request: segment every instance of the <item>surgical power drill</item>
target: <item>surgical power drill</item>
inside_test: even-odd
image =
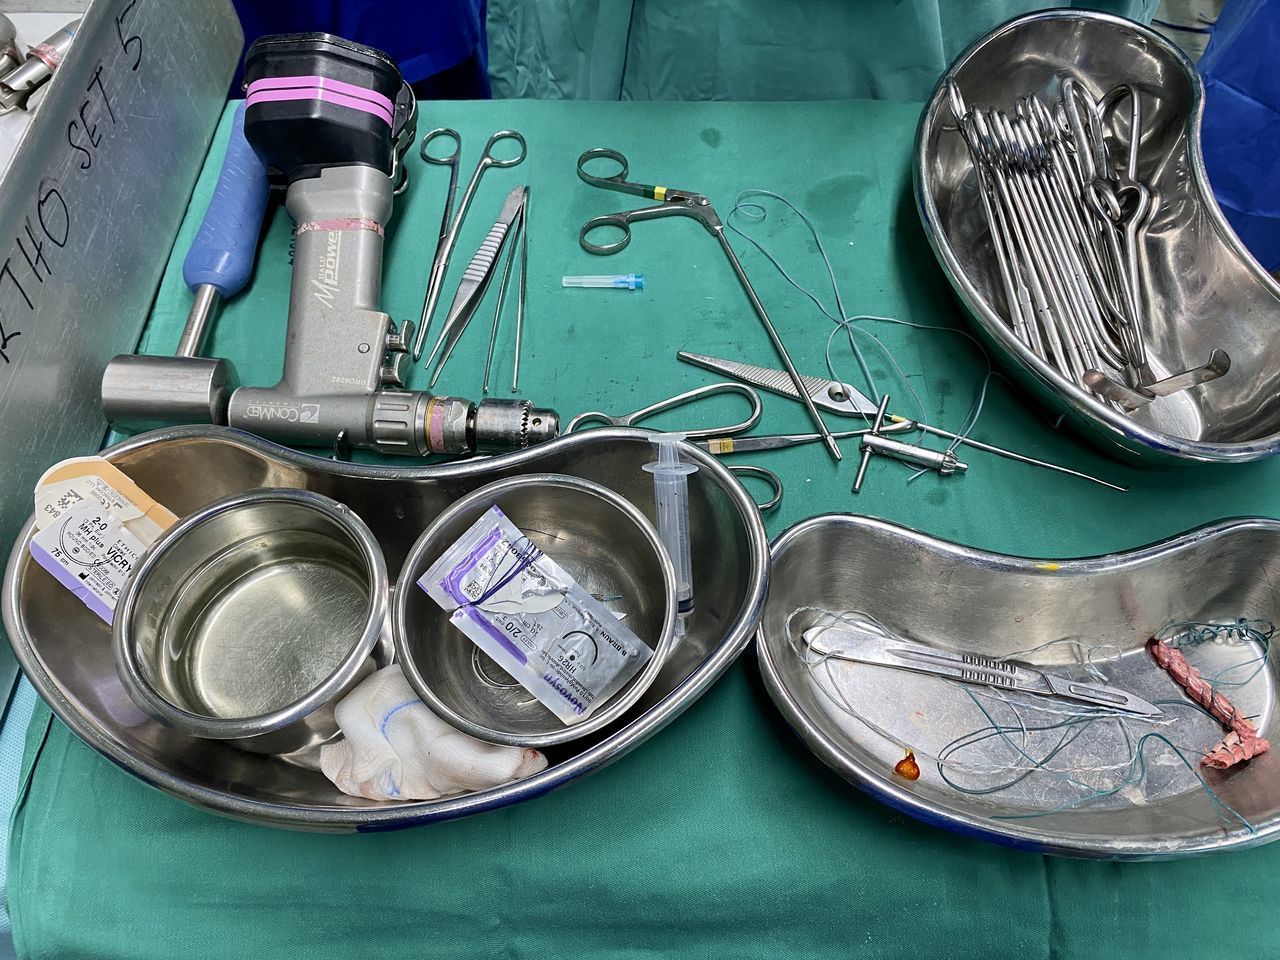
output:
[[[102,382],[103,411],[114,425],[137,428],[192,422],[219,422],[294,446],[365,449],[408,456],[517,449],[557,436],[560,427],[557,412],[519,400],[471,400],[403,389],[413,321],[398,326],[380,307],[384,234],[396,196],[407,183],[402,156],[415,135],[417,103],[394,62],[380,51],[323,33],[264,36],[251,46],[245,58],[246,108],[236,122],[223,169],[206,217],[184,265],[184,277],[197,296],[176,357],[118,356],[107,365]],[[228,361],[197,356],[204,329],[218,296],[231,296],[247,283],[261,225],[266,166],[287,185],[285,206],[295,223],[295,251],[283,375],[275,387],[235,386],[235,373]]]

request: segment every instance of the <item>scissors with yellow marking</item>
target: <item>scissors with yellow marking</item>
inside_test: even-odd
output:
[[[603,215],[588,220],[580,229],[579,242],[584,251],[596,255],[612,255],[626,248],[630,241],[630,224],[634,222],[677,216],[695,219],[717,240],[748,300],[770,339],[786,373],[833,458],[839,462],[841,455],[837,442],[822,419],[787,351],[726,236],[724,226],[709,199],[703,195],[678,188],[628,181],[628,161],[621,152],[607,148],[595,148],[586,151],[578,157],[577,170],[579,178],[589,185],[659,201],[659,205]],[[594,230],[610,227],[622,230],[622,236],[613,242],[600,244],[591,242],[588,237]],[[618,164],[618,171],[609,177],[591,173],[586,168],[589,163],[603,160]]]
[[[746,398],[750,408],[747,418],[732,425],[694,428],[680,431],[686,440],[703,449],[715,454],[708,444],[723,442],[754,427],[760,420],[763,410],[759,392],[746,384],[725,382],[701,386],[665,399],[626,414],[611,414],[600,411],[588,411],[575,416],[564,429],[565,434],[574,432],[585,425],[594,423],[628,427],[638,426],[643,421],[663,412],[688,406],[710,396],[732,394]],[[782,481],[774,472],[762,467],[747,465],[733,465],[728,468],[736,474],[758,477],[771,488],[771,497],[764,502],[756,501],[760,510],[767,511],[776,507],[781,501],[783,493]]]

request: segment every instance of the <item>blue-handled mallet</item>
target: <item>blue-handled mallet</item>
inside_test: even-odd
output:
[[[201,347],[218,301],[234,295],[246,285],[251,274],[269,188],[266,169],[244,135],[244,103],[235,112],[227,153],[205,217],[184,262],[183,278],[194,294],[193,303],[174,356],[118,355],[107,364],[102,378],[101,397],[106,420],[117,427],[139,430],[184,423],[226,423],[228,400],[238,383],[234,369],[226,359],[200,357]]]

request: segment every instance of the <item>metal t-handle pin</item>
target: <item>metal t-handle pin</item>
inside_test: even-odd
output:
[[[889,400],[887,396],[881,400],[874,423],[869,433],[863,435],[861,441],[862,458],[852,490],[854,494],[859,493],[867,467],[873,454],[877,453],[913,465],[937,471],[943,477],[967,471],[967,465],[957,459],[951,450],[938,451],[899,441],[881,435],[882,424]]]
[[[872,447],[864,443],[861,448],[861,459],[852,488],[854,494],[859,493],[874,451]],[[886,394],[881,398],[871,430],[871,436],[878,435],[883,423],[890,397]]]

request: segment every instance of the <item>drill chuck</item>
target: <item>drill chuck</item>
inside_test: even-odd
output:
[[[534,407],[528,401],[486,399],[477,404],[464,398],[435,396],[421,391],[380,390],[371,398],[368,447],[384,454],[412,456],[426,456],[439,453],[454,454],[517,450],[556,437],[559,431],[559,416],[554,410]]]

